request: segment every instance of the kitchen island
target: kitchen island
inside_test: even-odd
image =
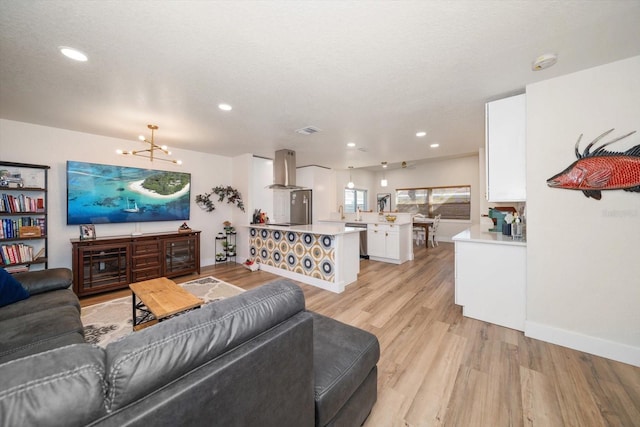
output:
[[[393,222],[387,221],[384,216],[373,213],[362,213],[362,217],[360,220],[348,219],[339,219],[333,218],[320,220],[319,223],[347,225],[351,223],[366,226],[367,248],[367,254],[370,260],[396,264],[400,264],[414,259],[413,247],[412,224],[412,215],[407,213],[392,213],[398,219]],[[346,214],[352,217],[355,214]]]
[[[516,240],[499,232],[488,232],[485,227],[476,225],[454,236],[455,250],[455,304],[463,306],[463,315],[518,330],[524,331],[526,315],[526,241]]]
[[[338,293],[343,292],[346,286],[356,281],[360,269],[359,258],[359,229],[336,224],[292,225],[249,224],[249,253],[252,260],[260,263],[260,269],[275,274]]]

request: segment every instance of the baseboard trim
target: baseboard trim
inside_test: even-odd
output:
[[[261,270],[284,277],[317,287],[336,293],[342,293],[345,288],[344,282],[331,282],[308,276],[287,270],[264,264],[260,264],[260,270]]]
[[[574,332],[530,321],[525,321],[525,336],[577,350],[635,366],[640,367],[640,348]]]

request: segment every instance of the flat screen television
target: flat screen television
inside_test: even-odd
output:
[[[187,173],[165,171],[71,161],[67,161],[67,225],[161,221],[188,220],[190,216],[190,191],[191,175]]]

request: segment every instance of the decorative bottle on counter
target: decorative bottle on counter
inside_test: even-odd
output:
[[[523,225],[519,217],[517,217],[512,225],[512,229],[511,232],[512,236],[514,239],[518,239],[522,238]]]

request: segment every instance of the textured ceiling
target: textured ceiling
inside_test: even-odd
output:
[[[334,1],[72,1],[1,0],[0,5],[0,118],[9,119],[132,140],[144,132],[148,123],[159,125],[155,140],[173,147],[228,156],[250,153],[272,158],[275,149],[290,148],[297,152],[298,165],[316,164],[341,169],[360,167],[476,152],[484,142],[484,102],[524,91],[527,84],[640,54],[640,1]],[[531,72],[531,61],[546,51],[559,54],[558,65],[540,72]],[[73,46],[89,55],[88,63],[75,63],[58,54],[58,46]],[[323,131],[307,137],[293,131],[312,124]],[[231,112],[220,111],[216,106],[223,101],[235,107]],[[423,139],[414,135],[419,129],[429,132]],[[357,143],[355,150],[346,148],[348,140]],[[435,141],[441,145],[436,150],[428,147]]]

